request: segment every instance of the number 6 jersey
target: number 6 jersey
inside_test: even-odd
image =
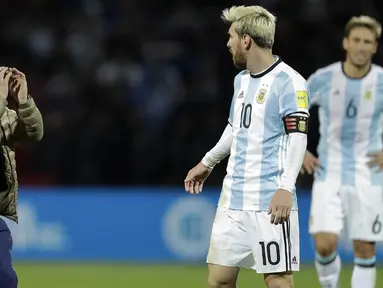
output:
[[[239,73],[234,80],[234,93],[230,110],[229,123],[232,127],[233,140],[231,145],[230,156],[219,202],[219,206],[237,210],[268,210],[271,199],[281,182],[286,165],[286,153],[291,133],[307,133],[307,124],[309,103],[306,82],[304,78],[279,58],[277,58],[275,63],[264,71],[258,74],[252,74],[246,70]],[[295,189],[296,174],[291,184],[293,196],[293,209],[297,209]],[[302,163],[298,160],[297,169],[297,174]]]
[[[319,181],[334,180],[344,186],[366,186],[383,185],[383,175],[378,173],[376,169],[370,169],[366,164],[369,160],[368,153],[378,152],[382,150],[382,123],[383,101],[383,68],[373,64],[369,72],[362,78],[353,78],[347,77],[343,70],[343,62],[338,62],[318,70],[309,78],[308,82],[312,105],[319,105],[320,137],[318,148],[320,167],[316,172],[315,179]]]

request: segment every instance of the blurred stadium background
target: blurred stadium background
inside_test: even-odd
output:
[[[216,142],[226,124],[232,89],[232,79],[236,72],[226,47],[228,29],[219,19],[221,10],[227,6],[245,4],[261,4],[277,15],[278,25],[274,52],[306,77],[319,67],[342,59],[341,42],[344,24],[353,15],[368,14],[382,20],[383,1],[358,0],[264,0],[220,1],[164,0],[160,1],[140,0],[2,0],[2,21],[0,53],[1,66],[14,66],[26,73],[30,90],[43,114],[45,125],[45,136],[41,143],[17,148],[18,173],[21,186],[19,198],[20,225],[10,224],[14,240],[13,253],[22,288],[103,287],[204,287],[206,272],[204,262],[215,205],[226,163],[219,165],[208,181],[208,190],[198,197],[188,196],[182,189],[182,182],[187,172]],[[311,178],[301,178],[299,182],[301,228],[302,272],[297,275],[297,287],[318,287],[312,264],[313,256],[312,242],[307,233]],[[343,272],[343,283],[347,288],[351,272],[352,256],[349,243],[344,240],[341,244],[341,253],[346,262]],[[262,287],[262,279],[249,270],[240,275],[240,288]],[[315,110],[312,116],[310,149],[315,151],[318,137]],[[383,56],[381,48],[374,61],[382,65]],[[379,247],[378,258],[383,260],[383,247]],[[381,270],[378,287],[383,287]]]

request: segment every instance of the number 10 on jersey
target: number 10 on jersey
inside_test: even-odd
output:
[[[250,127],[251,121],[252,110],[252,106],[253,105],[249,104],[242,103],[241,114],[240,124],[240,128],[245,127],[243,128],[247,128],[246,129]]]

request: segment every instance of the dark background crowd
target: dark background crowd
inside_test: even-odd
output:
[[[320,67],[344,59],[341,44],[344,25],[350,17],[366,14],[382,20],[383,1],[321,0],[264,0],[220,1],[166,0],[162,1],[136,0],[3,0],[2,27],[0,31],[0,60],[2,66],[14,66],[26,73],[30,92],[44,116],[45,134],[42,142],[17,148],[18,173],[21,185],[181,185],[186,174],[217,141],[226,124],[233,90],[233,78],[237,72],[226,47],[228,26],[219,19],[222,9],[235,5],[262,5],[275,14],[278,20],[274,53],[306,77]],[[310,149],[315,151],[318,138],[316,114],[314,110],[311,122]],[[225,170],[225,163],[217,167],[209,180],[209,185],[220,186]],[[374,60],[378,64],[383,64],[382,48]]]

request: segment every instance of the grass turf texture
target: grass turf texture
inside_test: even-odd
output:
[[[89,287],[93,288],[120,287],[143,288],[180,288],[205,288],[207,270],[205,266],[156,265],[144,264],[140,265],[130,264],[91,264],[49,263],[45,264],[39,263],[16,263],[15,268],[19,276],[19,288],[82,288]],[[300,272],[295,274],[295,287],[299,288],[301,287],[320,288],[317,279],[314,267],[308,266],[303,266]],[[248,288],[265,287],[263,283],[263,277],[252,271],[246,270],[242,270],[239,277],[239,288]],[[350,281],[353,267],[349,266],[342,269],[341,279],[342,287],[350,287]],[[383,287],[383,267],[379,267],[378,272],[377,287]]]

